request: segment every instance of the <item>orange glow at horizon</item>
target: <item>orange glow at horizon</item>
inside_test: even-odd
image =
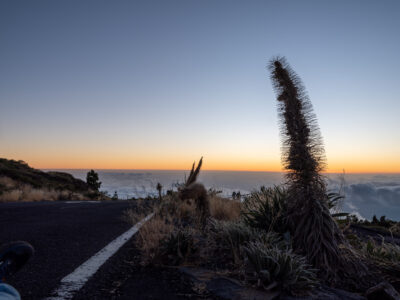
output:
[[[198,146],[187,149],[183,146],[177,146],[173,143],[165,144],[161,147],[151,147],[141,144],[135,146],[127,145],[116,147],[109,144],[100,146],[88,144],[75,147],[71,144],[64,145],[56,144],[50,144],[40,145],[32,142],[29,149],[20,145],[3,150],[0,156],[10,159],[23,160],[33,167],[40,169],[132,169],[143,170],[147,169],[164,170],[189,170],[193,162],[198,160],[203,156],[203,170],[238,171],[282,172],[281,156],[278,147],[267,147],[262,145],[255,147],[253,145],[241,144],[235,147],[228,144]],[[400,173],[400,159],[396,152],[392,150],[384,152],[378,151],[361,152],[359,149],[342,151],[331,146],[327,152],[327,173],[341,173],[344,169],[346,173]]]
[[[198,162],[201,156],[200,154],[198,156],[191,158],[184,157],[180,159],[165,158],[153,159],[155,158],[147,159],[146,158],[134,159],[108,160],[104,159],[100,160],[94,159],[66,160],[62,161],[62,162],[55,159],[44,161],[37,160],[25,161],[31,166],[35,168],[42,169],[99,169],[140,170],[185,170],[189,169],[194,161]],[[202,170],[232,171],[261,171],[280,172],[282,169],[279,162],[264,160],[251,160],[233,161],[221,159],[213,159],[204,157]]]
[[[138,170],[188,170],[194,161],[198,161],[202,155],[198,155],[195,157],[171,157],[147,158],[143,157],[136,159],[122,157],[118,158],[103,158],[94,156],[90,157],[82,157],[78,159],[72,157],[61,159],[57,157],[49,157],[45,159],[36,158],[32,157],[25,160],[30,166],[40,169],[95,169],[99,170],[103,169]],[[282,172],[284,170],[279,160],[269,159],[240,159],[208,157],[204,156],[203,170],[227,171],[243,171],[266,172]],[[327,166],[326,173],[341,173],[344,169],[346,173],[400,173],[400,162],[386,161],[370,160],[367,162],[359,160],[332,160]]]

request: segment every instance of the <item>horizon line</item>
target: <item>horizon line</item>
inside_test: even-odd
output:
[[[37,168],[43,170],[80,170],[115,171],[186,171],[190,172],[190,169],[156,169],[152,168],[146,169],[129,169],[125,168],[121,169],[117,168],[114,169],[110,168]],[[284,173],[289,172],[284,170],[279,171],[263,170],[240,170],[226,169],[228,170],[220,169],[204,169],[200,171],[221,172],[243,172],[266,173]],[[372,171],[362,172],[349,172],[345,171],[343,175],[350,174],[400,174],[400,171],[394,172],[377,171],[377,172]],[[322,174],[343,174],[343,172],[327,171],[322,172]]]

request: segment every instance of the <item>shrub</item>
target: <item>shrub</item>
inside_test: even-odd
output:
[[[195,169],[195,162],[193,165],[190,173],[183,187],[178,187],[179,191],[179,197],[182,201],[192,199],[195,201],[198,218],[201,228],[204,230],[206,226],[208,218],[210,217],[210,206],[207,191],[205,187],[201,184],[196,182],[198,176],[202,165],[202,157]]]
[[[286,206],[287,192],[284,188],[277,186],[270,188],[263,187],[258,191],[253,192],[245,198],[243,205],[243,219],[246,224],[251,227],[267,231],[273,231],[282,233],[287,231],[286,219]]]
[[[10,190],[12,191],[3,192],[0,196],[0,202],[12,202],[23,201],[22,198],[23,193],[22,190]]]
[[[375,224],[379,223],[378,219],[377,219],[376,215],[373,215],[372,222],[371,223]]]
[[[142,254],[142,264],[149,264],[157,262],[160,259],[161,253],[162,255],[160,246],[162,241],[169,236],[174,229],[174,227],[170,219],[166,216],[161,216],[157,213],[153,218],[146,222],[141,228],[138,234],[137,244]]]
[[[241,204],[239,201],[222,198],[218,196],[211,196],[209,200],[210,202],[210,213],[213,218],[217,220],[222,220],[229,221],[238,220],[240,216],[241,212]]]
[[[194,203],[191,201],[182,201],[184,202],[179,202],[176,207],[176,211],[177,217],[180,223],[187,224],[193,224],[197,219],[196,209]]]
[[[100,185],[101,187],[101,181],[100,183],[98,175],[94,170],[90,170],[87,174],[86,179],[87,184],[91,190],[92,189],[94,191],[99,191]]]
[[[170,195],[166,195],[160,203],[158,209],[158,213],[163,216],[176,216],[177,212],[178,212],[178,208],[182,202],[179,198],[177,194],[178,193],[174,193]]]
[[[341,206],[342,202],[345,197],[342,194],[334,192],[329,192],[331,193],[327,193],[327,200],[328,208],[330,211],[333,218],[339,219],[343,217],[347,218],[350,214],[341,211]]]
[[[157,183],[156,188],[158,192],[160,202],[162,199],[162,193],[161,195],[162,191],[162,187],[161,183]]]
[[[392,233],[390,234],[400,235],[400,222],[395,222],[389,229],[389,231]]]
[[[390,243],[385,243],[383,236],[381,244],[378,244],[371,238],[363,245],[362,250],[368,257],[379,260],[383,262],[398,264],[400,263],[400,246]]]
[[[195,252],[195,248],[193,235],[193,231],[189,229],[180,228],[173,231],[166,237],[161,241],[160,246],[162,255],[166,258],[167,264],[177,265],[181,263],[185,262],[189,255]]]
[[[124,211],[122,216],[122,220],[133,225],[137,224],[140,221],[146,217],[146,215],[142,213],[139,213],[135,210],[131,208]]]
[[[17,182],[8,177],[1,176],[0,179],[0,183],[1,189],[5,190],[15,188],[17,186]]]
[[[360,239],[357,235],[352,233],[349,233],[345,235],[345,236],[347,240],[352,246],[356,248],[360,248],[361,244],[361,240]]]
[[[311,269],[304,257],[294,254],[291,250],[268,246],[260,242],[251,242],[242,248],[246,257],[245,264],[245,277],[246,281],[254,286],[264,288],[262,289],[271,290],[276,288],[294,294],[304,292],[309,290],[317,285],[317,280],[315,270]]]
[[[241,256],[240,254],[241,246],[245,243],[258,238],[258,232],[254,229],[247,226],[243,223],[237,222],[220,222],[216,221],[212,223],[210,233],[211,243],[211,247],[223,252],[227,253],[227,257],[235,264],[239,264],[241,261]]]
[[[259,241],[265,244],[270,245],[274,245],[283,246],[283,243],[280,239],[276,233],[270,232],[266,233],[254,228],[249,227],[245,223],[241,222],[213,222],[212,234],[217,246],[218,247],[226,250],[231,253],[234,264],[239,264],[242,260],[241,247],[246,244],[253,241]]]
[[[237,200],[239,200],[240,202],[241,198],[241,193],[240,191],[236,192],[234,192],[236,191],[232,192],[232,199]]]
[[[158,207],[158,213],[163,216],[166,216],[172,219],[175,225],[179,225],[185,224],[183,225],[194,224],[197,220],[198,216],[197,215],[196,208],[194,202],[190,200],[181,201],[178,196],[178,194],[174,192],[173,194],[169,195],[165,195],[162,200]]]

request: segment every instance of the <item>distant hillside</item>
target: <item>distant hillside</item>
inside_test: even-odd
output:
[[[9,201],[29,201],[52,200],[61,200],[66,199],[77,200],[83,200],[89,197],[91,192],[86,182],[75,178],[70,174],[61,172],[45,172],[30,167],[26,162],[11,160],[0,158],[0,202]]]
[[[86,182],[75,178],[70,174],[61,172],[44,172],[30,167],[26,162],[11,160],[0,158],[0,177],[8,177],[17,182],[30,185],[35,188],[49,188],[57,190],[86,191],[89,189]]]

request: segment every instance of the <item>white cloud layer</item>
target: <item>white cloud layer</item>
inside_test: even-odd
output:
[[[339,191],[341,184],[346,197],[342,204],[342,210],[356,215],[362,218],[371,219],[374,214],[378,216],[384,215],[391,219],[400,220],[400,174],[348,174],[344,176],[344,181],[340,175],[334,174],[328,174],[327,179],[329,189],[333,191]],[[185,175],[189,172],[181,171],[157,171],[149,170],[147,171],[99,171],[100,180],[103,182],[101,189],[107,191],[112,195],[116,190],[120,198],[154,196],[158,194],[156,188],[158,182],[162,183],[164,192],[168,189],[172,189],[177,182],[183,182]],[[225,196],[230,196],[233,191],[240,191],[242,195],[246,194],[262,185],[271,186],[279,184],[283,182],[283,178],[281,173],[268,172],[245,172],[203,171],[200,176],[199,180],[205,184],[207,188],[214,188],[222,191]],[[86,171],[70,171],[78,178],[85,179]]]

